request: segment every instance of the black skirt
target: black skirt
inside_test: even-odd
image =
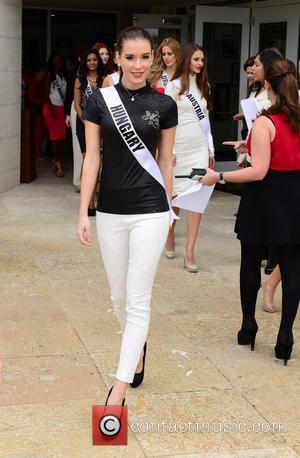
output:
[[[247,183],[243,189],[235,227],[238,239],[252,243],[267,245],[277,245],[300,244],[300,170],[292,171],[279,171],[269,170],[265,178],[261,181]]]

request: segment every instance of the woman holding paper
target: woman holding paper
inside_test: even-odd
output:
[[[265,69],[269,62],[270,62],[274,59],[283,57],[278,48],[266,48],[258,53],[255,57],[254,61],[254,65],[252,69],[253,73],[253,89],[249,97],[250,100],[255,99],[254,113],[248,116],[252,120],[264,109],[270,108],[271,104],[268,93],[264,86],[265,76]],[[276,288],[280,280],[280,271],[277,265],[278,263],[277,250],[273,247],[269,247],[268,253],[265,257],[269,260],[265,269],[265,273],[268,274],[263,281],[263,301],[262,306],[263,310],[270,313],[275,313],[277,309],[274,303],[274,296]],[[245,163],[247,155],[247,141],[243,141],[239,142],[224,142],[224,144],[232,144],[239,154],[238,165],[241,166]],[[248,126],[250,131],[252,122],[250,122]]]
[[[156,52],[155,58],[151,70],[151,74],[149,80],[152,87],[160,92],[164,92],[167,85],[173,78],[175,72],[181,61],[182,51],[182,47],[178,41],[171,37],[164,39],[158,48]]]
[[[89,201],[95,185],[100,164],[100,140],[103,145],[103,161],[97,210],[97,231],[104,264],[110,285],[114,312],[119,322],[122,332],[122,340],[120,357],[115,383],[108,394],[107,405],[119,405],[123,404],[128,384],[135,388],[142,382],[144,375],[146,343],[150,319],[151,292],[158,263],[167,237],[170,220],[170,209],[168,201],[172,194],[172,154],[177,118],[177,106],[171,98],[152,89],[146,82],[153,59],[153,49],[151,36],[143,29],[136,27],[130,27],[123,30],[118,37],[116,59],[122,70],[121,82],[94,92],[87,101],[84,114],[87,146],[86,155],[83,168],[78,233],[81,243],[88,246],[92,244],[91,225],[87,215]],[[155,157],[157,144],[159,144],[157,163]]]
[[[284,360],[285,365],[290,358],[293,345],[292,327],[297,313],[300,297],[300,215],[299,194],[300,172],[300,108],[295,65],[287,59],[279,58],[270,62],[265,69],[265,87],[272,105],[255,122],[248,141],[248,149],[251,156],[251,166],[241,170],[221,173],[208,169],[206,176],[201,180],[204,185],[212,185],[221,180],[232,182],[249,182],[243,189],[235,230],[241,243],[241,262],[240,279],[241,301],[243,316],[242,326],[237,336],[239,345],[250,345],[253,351],[258,328],[255,318],[255,311],[257,295],[261,283],[260,272],[260,265],[270,245],[275,246],[278,253],[279,265],[282,277],[282,316],[275,349],[276,358]]]
[[[207,56],[204,48],[196,44],[191,43],[185,48],[182,62],[175,74],[173,80],[166,86],[166,94],[171,96],[176,101],[178,108],[178,123],[174,146],[173,195],[178,195],[192,185],[191,180],[184,178],[176,179],[174,175],[189,175],[193,168],[199,168],[214,167],[214,150],[209,123],[210,95],[207,68]],[[198,272],[198,267],[196,263],[194,251],[202,214],[195,212],[187,211],[187,241],[185,246],[184,265],[189,272]],[[167,258],[171,259],[175,257],[175,242],[174,238],[175,222],[169,232],[166,248]],[[180,213],[177,207],[174,212]]]

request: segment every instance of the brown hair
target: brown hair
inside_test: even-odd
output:
[[[146,30],[140,27],[132,26],[133,27],[128,27],[120,31],[119,35],[118,36],[116,45],[116,49],[120,54],[122,51],[124,42],[127,40],[132,40],[143,39],[147,40],[150,44],[151,46],[151,50],[153,50],[153,44],[151,36]]]
[[[182,47],[180,43],[175,39],[170,37],[164,39],[158,48],[156,52],[151,72],[149,79],[150,83],[152,84],[158,80],[161,76],[165,68],[165,65],[163,61],[162,55],[162,51],[163,47],[168,46],[172,51],[175,55],[177,64],[177,69],[180,64],[182,56]]]
[[[181,63],[176,71],[174,75],[173,80],[180,78],[181,82],[181,89],[179,93],[181,96],[189,90],[189,85],[190,65],[192,57],[195,52],[199,50],[203,52],[205,61],[201,73],[196,75],[196,83],[204,98],[206,99],[209,111],[211,109],[210,88],[208,77],[207,64],[207,54],[204,48],[197,44],[193,43],[189,43],[184,49],[183,58]]]
[[[285,58],[275,58],[266,65],[265,74],[266,81],[270,84],[273,91],[276,96],[276,102],[267,110],[261,114],[275,114],[283,112],[287,115],[290,126],[293,133],[300,133],[300,108],[298,88],[296,67],[293,62]]]
[[[245,72],[249,66],[250,67],[254,66],[254,64],[255,56],[252,56],[248,58],[245,62],[243,67],[244,69]]]
[[[117,70],[117,67],[113,59],[113,55],[112,51],[110,47],[104,43],[100,42],[96,42],[92,47],[93,49],[97,49],[98,51],[99,52],[101,48],[106,48],[109,54],[109,59],[107,63],[105,64],[104,68],[105,68],[104,72],[104,76],[106,76],[112,73]]]

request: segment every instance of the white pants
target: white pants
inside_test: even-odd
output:
[[[78,140],[76,133],[76,112],[74,106],[74,102],[73,100],[71,107],[71,127],[72,135],[73,157],[73,185],[76,186],[80,186],[81,172],[83,158]]]
[[[150,307],[152,288],[158,264],[162,250],[165,244],[169,228],[169,212],[132,215],[122,215],[97,212],[97,232],[103,260],[110,286],[114,312],[120,325],[122,333],[122,340],[119,364],[116,375],[116,379],[129,383],[133,381],[135,371],[147,337],[150,321]]]

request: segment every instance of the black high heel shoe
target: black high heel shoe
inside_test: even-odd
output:
[[[294,344],[292,331],[284,333],[281,331],[279,331],[275,348],[274,347],[276,358],[284,360],[284,366],[287,366],[287,361],[290,359],[292,351],[293,344],[293,342]]]
[[[143,350],[144,354],[143,355],[143,368],[141,372],[137,373],[135,373],[134,377],[133,382],[130,383],[131,387],[134,388],[138,387],[142,382],[144,377],[145,361],[147,346],[146,342],[145,342]]]
[[[105,406],[107,406],[107,403],[110,395],[113,389],[114,385],[110,388],[110,389],[107,396],[105,403]],[[125,404],[125,397],[122,402],[122,406],[126,405]]]
[[[241,345],[250,345],[251,347],[251,351],[254,351],[255,345],[255,340],[258,328],[255,318],[254,321],[244,322],[243,321],[242,327],[238,333],[237,336],[238,344]]]

